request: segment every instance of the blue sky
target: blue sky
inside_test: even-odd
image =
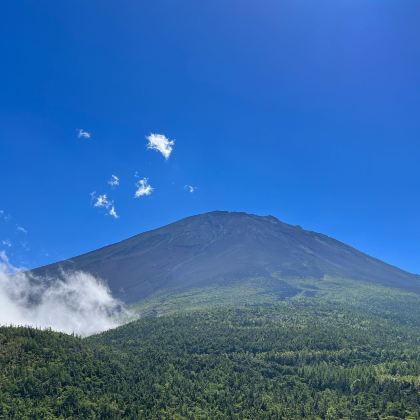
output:
[[[214,0],[210,2],[187,1],[42,1],[9,1],[2,4],[0,89],[0,250],[5,250],[15,265],[35,266],[79,254],[189,215],[217,209],[273,214],[282,220],[331,235],[373,255],[411,271],[420,273],[420,164],[420,2],[412,1],[331,0],[318,2],[293,0],[281,1]],[[146,148],[149,133],[163,134],[176,143],[168,160],[161,153]],[[94,207],[95,199],[104,193],[117,210],[118,220],[108,214],[111,207]],[[154,192],[135,199],[136,182],[146,177]],[[107,183],[113,174],[119,177],[119,187],[112,188]],[[79,128],[91,134],[91,138],[78,138]],[[185,185],[198,187],[192,194],[185,189]]]

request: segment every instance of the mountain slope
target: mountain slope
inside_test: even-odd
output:
[[[114,293],[132,305],[132,312],[140,315],[136,321],[85,339],[63,334],[26,328],[0,327],[0,418],[120,418],[309,419],[419,418],[420,361],[419,356],[420,298],[418,277],[381,262],[331,238],[282,223],[275,218],[236,213],[215,212],[192,217],[75,258],[35,270],[36,274],[60,276],[60,270],[86,270],[107,280]]]
[[[98,276],[107,281],[114,295],[129,303],[135,302],[161,292],[182,291],[198,288],[231,285],[243,280],[259,278],[273,280],[282,286],[285,295],[293,295],[299,290],[293,286],[293,279],[311,279],[315,281],[326,276],[359,280],[420,293],[420,277],[403,271],[360,252],[353,248],[326,236],[284,223],[271,216],[264,217],[243,213],[231,213],[218,211],[190,217],[152,231],[143,233],[123,241],[77,257],[33,270],[34,275],[47,276],[59,276],[61,270],[83,270]]]
[[[39,331],[27,328],[0,328],[0,419],[53,419],[57,418],[110,419],[322,419],[419,419],[420,362],[419,357],[419,297],[396,291],[392,300],[382,304],[375,300],[365,308],[344,302],[336,303],[323,299],[300,298],[278,302],[269,307],[226,308],[180,313],[159,317],[147,317],[113,330],[84,339],[48,331]]]

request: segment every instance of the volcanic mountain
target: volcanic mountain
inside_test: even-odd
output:
[[[160,293],[183,291],[206,287],[217,287],[235,284],[250,279],[265,279],[274,283],[287,281],[290,294],[295,294],[294,282],[298,279],[309,279],[315,286],[317,281],[327,276],[339,279],[350,279],[420,293],[420,276],[409,273],[367,255],[347,245],[325,235],[305,230],[300,227],[284,223],[272,216],[260,216],[239,212],[216,211],[186,218],[171,224],[130,238],[89,253],[33,270],[36,276],[60,277],[62,271],[82,270],[98,276],[107,282],[113,294],[129,304]]]

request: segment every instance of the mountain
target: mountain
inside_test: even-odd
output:
[[[132,303],[163,293],[175,293],[203,288],[234,286],[248,280],[264,281],[271,290],[277,289],[282,297],[294,295],[300,292],[299,280],[306,279],[312,282],[312,291],[317,288],[318,281],[327,277],[353,280],[420,293],[420,276],[409,273],[371,257],[345,244],[322,234],[305,230],[300,227],[284,223],[272,216],[260,216],[239,212],[216,211],[186,218],[158,229],[146,232],[86,254],[33,270],[33,275],[59,277],[62,270],[82,270],[100,277],[106,281],[114,295],[128,303]]]
[[[240,213],[214,212],[188,218],[84,255],[35,270],[35,274],[57,276],[64,270],[85,270],[106,279],[115,294],[129,303],[132,322],[87,338],[24,327],[0,327],[0,418],[11,419],[43,418],[130,419],[196,419],[419,419],[420,353],[420,306],[419,277],[384,263],[326,236],[283,223],[271,216],[264,217]]]

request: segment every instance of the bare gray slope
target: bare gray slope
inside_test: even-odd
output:
[[[327,275],[363,280],[412,291],[420,292],[420,276],[414,275],[382,262],[338,241],[321,234],[307,231],[299,227],[286,224],[271,216],[264,217],[244,213],[212,212],[187,218],[155,230],[141,234],[120,242],[83,255],[34,270],[37,275],[58,276],[61,270],[83,270],[99,276],[107,281],[114,294],[127,302],[134,302],[158,292],[180,290],[235,282],[254,277],[270,277],[274,272],[284,278],[310,278],[315,280]]]

